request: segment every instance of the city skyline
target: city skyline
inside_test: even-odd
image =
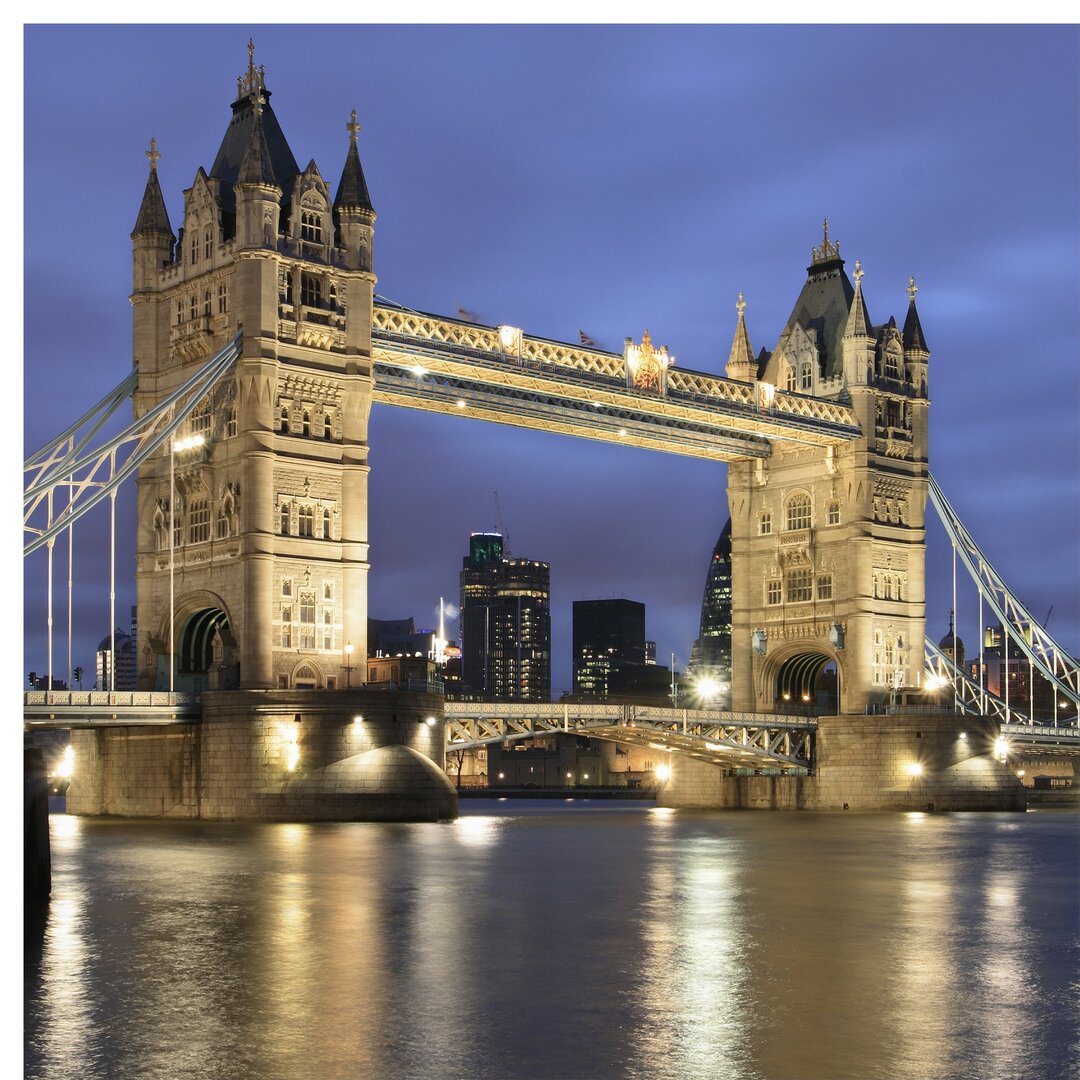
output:
[[[251,28],[256,55],[296,158],[339,176],[350,108],[358,109],[361,156],[376,211],[375,262],[379,294],[421,310],[522,326],[527,332],[574,342],[580,330],[611,352],[646,329],[688,368],[721,373],[734,335],[736,295],[743,290],[754,351],[775,347],[826,217],[850,270],[859,257],[872,320],[903,319],[908,275],[915,275],[930,358],[931,469],[990,560],[1040,619],[1053,603],[1052,632],[1077,651],[1077,485],[1076,32],[1050,28],[514,28]],[[371,422],[371,616],[435,624],[440,596],[454,597],[459,555],[469,533],[498,530],[497,490],[511,554],[551,564],[554,696],[570,686],[571,602],[613,595],[645,602],[660,659],[684,669],[697,626],[707,560],[727,516],[723,466],[379,406]],[[34,449],[118,381],[130,367],[130,242],[152,136],[157,140],[164,197],[176,227],[182,191],[211,160],[225,126],[235,78],[246,62],[247,27],[31,27],[26,32],[26,450]],[[952,605],[945,535],[937,528],[928,551],[927,635],[941,637]],[[26,569],[26,665],[44,670],[42,557]],[[78,623],[91,651],[108,625],[107,582],[76,587]],[[873,83],[875,48],[885,42],[916,66],[918,78]],[[153,80],[155,48],[167,40],[171,56],[199,55],[200,71],[174,63],[171,81]],[[826,56],[846,76],[795,96]],[[974,595],[957,613],[960,636],[975,639]],[[88,97],[76,128],[64,123],[74,95]],[[319,42],[319,61],[297,61],[296,45]],[[353,75],[349,49],[363,49],[365,62]],[[63,589],[53,616],[63,625]]]

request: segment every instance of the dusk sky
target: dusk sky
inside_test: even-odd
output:
[[[732,342],[740,289],[754,351],[776,347],[826,219],[851,275],[858,257],[872,322],[904,317],[911,274],[930,357],[931,470],[990,561],[1041,622],[1075,655],[1079,648],[1080,269],[1078,263],[1080,32],[1077,27],[497,26],[214,26],[36,26],[25,29],[25,450],[34,450],[120,381],[131,366],[131,234],[146,180],[149,138],[157,138],[160,178],[174,232],[182,223],[182,191],[215,159],[252,36],[274,110],[300,166],[312,159],[335,188],[346,156],[350,109],[358,111],[360,152],[374,208],[377,293],[420,311],[454,315],[460,305],[482,323],[518,325],[530,334],[576,342],[580,329],[612,352],[647,329],[686,368],[721,374]],[[370,423],[370,615],[435,625],[440,595],[455,603],[469,532],[497,529],[496,490],[512,554],[550,562],[554,696],[571,686],[571,602],[617,596],[642,601],[660,662],[684,668],[696,631],[709,555],[727,517],[725,466],[378,405]],[[92,671],[94,646],[110,629],[104,521],[76,539],[76,663]],[[942,529],[930,526],[926,628],[935,641],[945,634],[951,602],[951,559]],[[44,553],[26,564],[24,672],[45,670]],[[120,500],[119,626],[134,601],[134,496]],[[66,677],[66,558],[56,577],[54,674]],[[976,652],[976,593],[960,585],[959,632]]]

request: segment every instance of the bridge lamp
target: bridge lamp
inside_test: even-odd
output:
[[[671,768],[667,765],[663,764],[657,766],[654,771],[657,780],[661,782],[667,782],[671,776]]]
[[[428,373],[425,368],[420,364],[416,364],[411,369],[414,375],[418,378],[421,378]]]
[[[721,693],[721,684],[716,680],[708,677],[704,677],[697,680],[695,686],[698,695],[703,702],[709,703]]]
[[[364,717],[360,714],[358,714],[353,717],[353,724],[362,724]]]
[[[466,409],[466,402],[462,399],[458,399],[456,403],[459,409]]]
[[[74,748],[69,744],[64,751],[57,769],[56,775],[64,779],[70,780],[73,774],[74,762]]]
[[[436,718],[433,716],[428,716],[424,722],[429,726],[433,727],[436,723]]]
[[[996,739],[994,750],[994,754],[1003,764],[1006,760],[1010,749],[1010,745],[1008,740],[1005,736],[1001,736]]]
[[[917,761],[908,764],[905,769],[911,777],[920,777],[923,773],[923,765]]]

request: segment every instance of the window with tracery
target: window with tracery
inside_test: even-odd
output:
[[[766,600],[768,605],[776,605],[781,603],[782,598],[781,585],[781,581],[777,579],[767,582],[766,593]]]
[[[305,241],[322,243],[322,215],[311,211],[301,211],[301,239]]]
[[[314,533],[314,508],[309,505],[300,507],[298,522],[298,535],[302,537],[311,537]]]
[[[827,511],[827,524],[831,526],[839,525],[841,521],[840,509],[840,505],[839,501],[833,500],[828,504]]]
[[[833,579],[831,574],[822,574],[817,576],[817,600],[831,600],[833,597]]]
[[[301,591],[299,598],[300,648],[305,649],[315,649],[315,592],[305,592]]]
[[[280,511],[280,531],[281,535],[286,536],[290,534],[290,509],[288,504],[282,504]]]
[[[322,306],[322,283],[320,278],[316,275],[304,273],[301,277],[301,302],[304,306],[317,308]]]
[[[322,534],[324,538],[329,539],[331,538],[331,512],[329,508],[324,508],[322,518]]]
[[[812,369],[810,363],[803,363],[801,371],[801,389],[808,392],[812,387]]]
[[[758,535],[768,535],[772,533],[772,526],[771,513],[768,511],[762,511],[759,517],[758,524]]]
[[[201,543],[210,539],[210,513],[209,500],[204,497],[191,499],[189,510],[189,539],[191,543]]]
[[[811,501],[809,495],[802,493],[795,493],[789,500],[787,504],[787,510],[786,525],[788,530],[798,530],[809,529],[811,525]]]
[[[813,576],[812,571],[806,568],[797,568],[788,571],[786,578],[786,599],[787,603],[807,602],[813,599]]]

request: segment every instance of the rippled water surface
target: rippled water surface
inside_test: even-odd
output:
[[[805,1080],[832,1078],[1052,1080],[1079,1075],[1078,816],[1071,812],[935,816],[669,812],[634,803],[463,801],[461,819],[444,825],[135,823],[52,816],[53,892],[46,924],[26,952],[26,1075],[37,1080],[376,1078],[380,1080],[570,1078]]]

